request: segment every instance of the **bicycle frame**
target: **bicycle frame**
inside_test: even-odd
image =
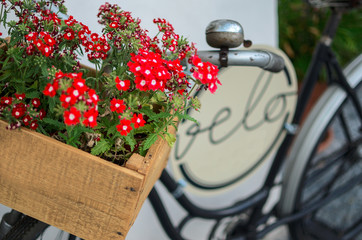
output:
[[[211,210],[201,208],[192,203],[182,190],[182,188],[169,174],[165,169],[161,176],[160,181],[187,212],[188,216],[181,221],[176,228],[171,221],[159,195],[155,188],[150,192],[149,199],[164,230],[171,239],[183,239],[180,233],[187,221],[195,217],[207,219],[213,219],[218,220],[214,227],[217,227],[218,221],[225,217],[229,216],[236,215],[250,211],[247,221],[239,223],[239,227],[244,234],[242,238],[232,238],[235,239],[258,239],[264,236],[272,230],[282,225],[299,219],[332,200],[333,196],[309,207],[309,208],[291,215],[283,217],[278,216],[276,205],[270,212],[263,214],[262,210],[269,196],[271,189],[276,185],[275,180],[281,169],[285,160],[294,137],[295,133],[286,129],[287,133],[282,143],[278,149],[266,178],[261,188],[255,193],[243,200],[229,207]],[[295,128],[300,124],[301,118],[323,66],[327,68],[328,84],[339,84],[348,93],[356,107],[359,116],[362,121],[362,109],[355,95],[343,74],[342,69],[338,63],[334,54],[331,48],[331,44],[344,10],[332,9],[332,13],[327,23],[322,37],[316,47],[299,95],[295,114],[292,123]],[[277,216],[278,218],[275,223],[265,226],[261,231],[257,231],[257,227],[266,223],[270,216]],[[210,238],[215,229],[213,228],[210,234]],[[337,75],[334,78],[333,74]]]

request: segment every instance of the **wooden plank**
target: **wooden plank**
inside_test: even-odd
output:
[[[132,222],[133,223],[142,206],[141,202],[142,203],[146,200],[156,181],[157,181],[167,164],[169,155],[171,148],[165,140],[159,137],[156,142],[149,150],[145,157],[143,166],[138,169],[138,173],[145,174],[144,185],[142,189],[140,198],[139,203],[135,211],[136,214]],[[169,127],[169,132],[174,135],[176,134],[175,128]]]
[[[145,163],[144,161],[144,157],[141,156],[137,154],[133,154],[129,160],[126,163],[125,167],[132,170],[137,171],[142,168]]]
[[[139,209],[142,204],[139,200],[145,181],[144,175],[126,168],[115,165],[72,147],[32,131],[24,129],[20,131],[13,131],[5,130],[6,123],[0,120],[0,199],[1,203],[85,239],[124,239],[136,215],[134,211]]]

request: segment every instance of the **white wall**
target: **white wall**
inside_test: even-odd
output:
[[[155,29],[152,19],[160,17],[166,19],[174,25],[175,31],[187,37],[192,41],[196,43],[198,48],[204,50],[209,48],[206,43],[204,36],[205,28],[210,21],[223,18],[236,20],[241,23],[244,28],[246,38],[254,41],[254,43],[260,43],[272,45],[277,45],[277,21],[276,0],[256,0],[252,1],[246,0],[229,0],[225,1],[215,0],[185,0],[181,1],[169,0],[111,0],[110,3],[116,3],[125,10],[133,13],[133,16],[141,18],[143,27],[150,30]],[[102,1],[90,0],[76,0],[66,2],[69,14],[86,24],[90,25],[92,30],[100,32],[100,27],[95,16]]]

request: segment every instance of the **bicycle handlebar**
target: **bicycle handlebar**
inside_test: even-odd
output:
[[[268,71],[273,72],[279,72],[284,69],[285,64],[284,59],[280,56],[274,53],[268,51],[262,50],[231,50],[227,52],[227,64],[231,66],[256,66]],[[203,61],[207,61],[213,64],[217,65],[221,65],[220,56],[220,51],[198,51],[198,55]]]

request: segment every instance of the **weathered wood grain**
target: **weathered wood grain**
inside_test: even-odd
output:
[[[124,239],[133,223],[143,203],[166,164],[170,148],[163,139],[159,139],[151,148],[145,157],[134,155],[124,168],[35,132],[26,129],[11,131],[5,129],[6,123],[0,120],[0,203],[85,239]]]

